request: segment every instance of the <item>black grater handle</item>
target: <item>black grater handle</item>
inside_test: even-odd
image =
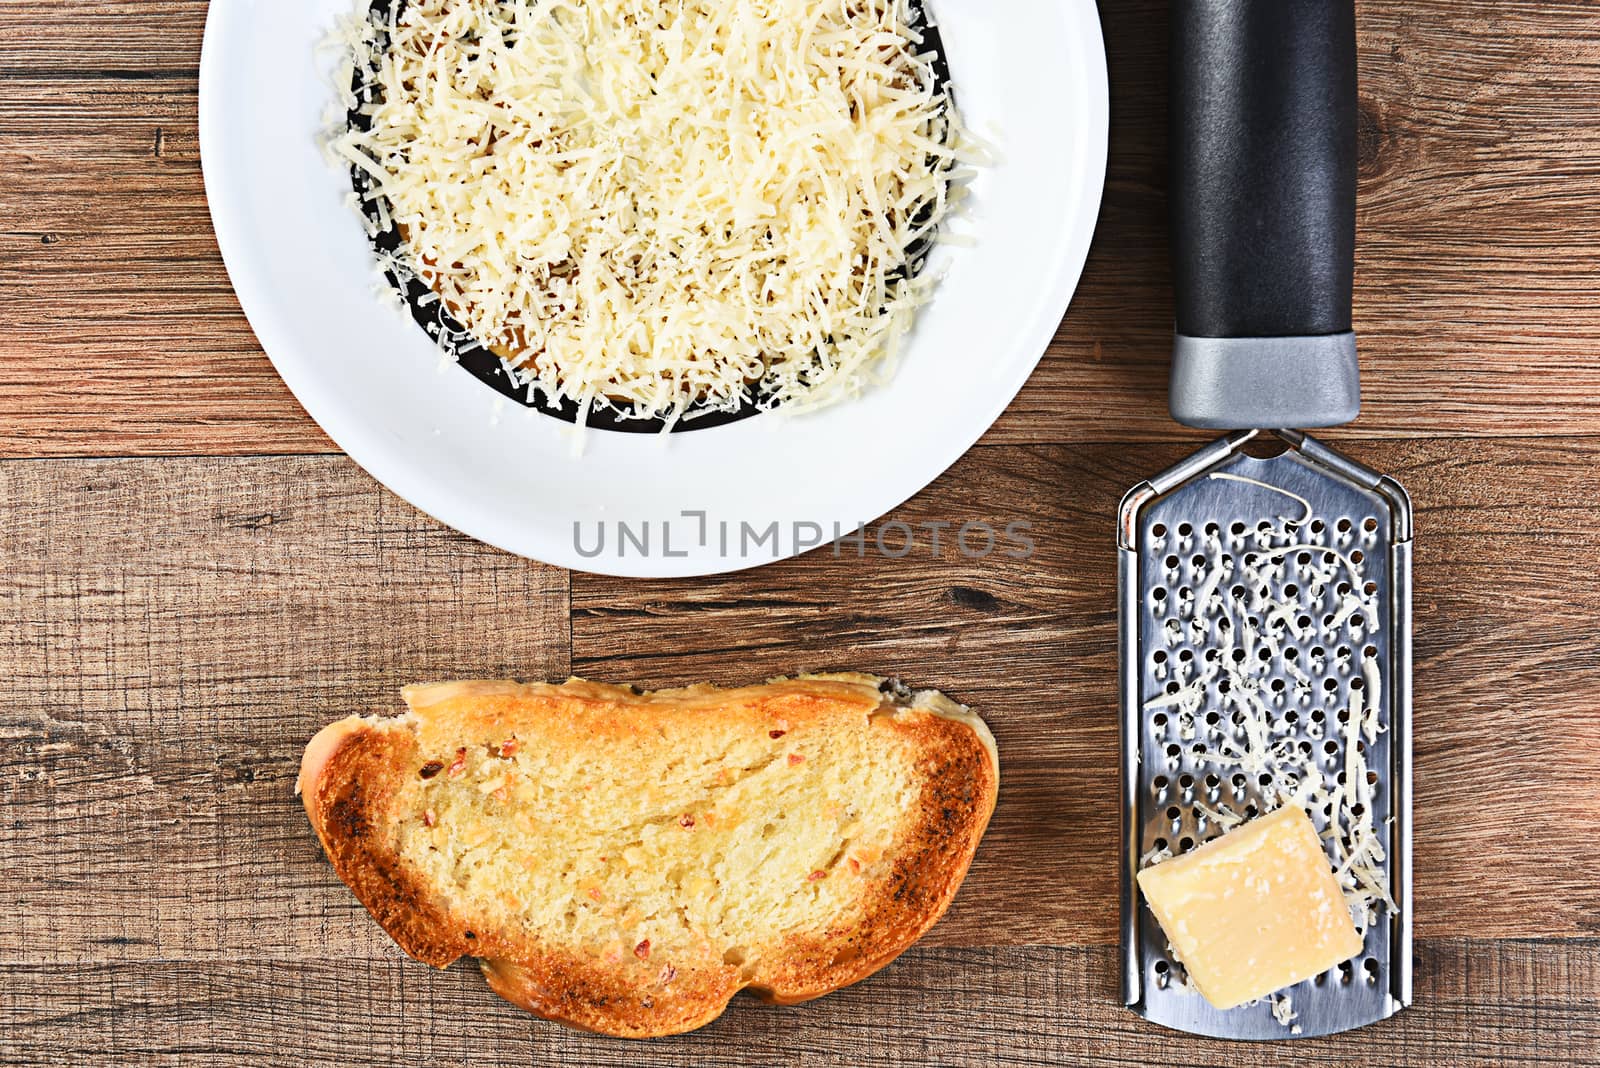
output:
[[[1171,400],[1174,417],[1188,425],[1231,428],[1326,427],[1354,419],[1359,407],[1359,387],[1351,313],[1355,226],[1357,84],[1354,0],[1175,0],[1172,9],[1171,93],[1172,242],[1177,334]]]

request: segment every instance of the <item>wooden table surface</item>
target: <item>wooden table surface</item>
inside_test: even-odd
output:
[[[1361,169],[1357,320],[1368,404],[1359,422],[1327,436],[1407,484],[1417,501],[1416,1004],[1397,1018],[1342,1038],[1245,1047],[1185,1039],[1144,1024],[1117,1003],[1114,508],[1122,489],[1201,443],[1164,414],[1170,308],[1164,236],[1164,4],[1143,0],[1103,4],[1113,87],[1112,157],[1099,234],[1075,303],[1031,384],[983,442],[895,518],[1032,522],[1039,550],[1031,561],[837,558],[825,551],[732,578],[646,583],[572,574],[506,556],[445,529],[381,488],[333,448],[278,381],[235,303],[209,227],[195,131],[203,0],[0,0],[0,918],[0,1058],[6,1063],[666,1064],[1378,1063],[1427,1065],[1600,1060],[1600,596],[1595,498],[1600,488],[1600,5],[1590,0],[1394,0],[1361,4]],[[744,680],[841,664],[905,675],[973,702],[992,723],[1007,764],[994,824],[956,906],[923,944],[869,982],[789,1011],[742,999],[705,1031],[643,1047],[573,1034],[511,1010],[465,965],[439,974],[403,958],[329,871],[291,789],[301,746],[320,724],[353,711],[392,710],[401,683],[454,676],[591,677],[653,685]]]

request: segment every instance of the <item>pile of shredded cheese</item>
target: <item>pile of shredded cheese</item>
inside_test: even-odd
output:
[[[355,171],[375,229],[399,232],[399,264],[425,283],[475,339],[503,357],[522,383],[554,400],[675,421],[689,411],[734,410],[749,402],[800,410],[852,396],[885,370],[932,286],[915,261],[951,207],[959,138],[957,113],[924,45],[911,0],[390,0],[346,26],[352,87],[330,150]]]
[[[1242,774],[1259,783],[1268,807],[1291,803],[1322,814],[1327,826],[1324,838],[1353,919],[1362,932],[1377,922],[1380,907],[1396,911],[1385,868],[1387,828],[1374,823],[1374,790],[1365,753],[1387,727],[1381,701],[1383,683],[1380,662],[1363,650],[1383,615],[1352,537],[1315,520],[1309,502],[1280,488],[1240,476],[1215,472],[1210,478],[1248,482],[1284,495],[1298,504],[1300,514],[1263,522],[1245,534],[1247,551],[1229,548],[1216,533],[1195,531],[1196,544],[1174,548],[1197,552],[1204,576],[1188,598],[1175,598],[1159,637],[1169,650],[1187,642],[1204,651],[1199,659],[1160,657],[1154,671],[1169,691],[1145,703],[1146,711],[1172,716],[1179,738],[1204,762],[1224,774]],[[1322,712],[1327,684],[1344,669],[1360,683],[1350,685],[1348,702]],[[1245,819],[1224,802],[1214,807],[1200,803],[1195,807],[1214,825],[1227,831]],[[1279,697],[1268,684],[1279,669],[1293,680],[1292,690]],[[1207,709],[1227,727],[1201,727],[1196,720]],[[1172,854],[1163,848],[1144,855],[1141,864],[1157,863]],[[1325,776],[1318,760],[1336,753],[1336,771]],[[1337,607],[1324,614],[1319,607],[1331,593]],[[1335,664],[1325,646],[1350,659]],[[1303,660],[1294,647],[1315,642]]]

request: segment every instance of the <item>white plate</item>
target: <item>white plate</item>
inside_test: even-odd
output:
[[[920,320],[893,379],[858,399],[803,418],[768,414],[719,427],[661,437],[590,431],[579,454],[569,425],[505,402],[463,369],[447,364],[411,318],[377,298],[375,268],[357,215],[345,205],[348,175],[325,162],[317,139],[331,101],[330,58],[316,47],[355,0],[212,0],[200,72],[200,133],[205,180],[217,237],[238,297],[263,347],[294,394],[333,440],[387,487],[441,521],[497,547],[563,567],[624,576],[699,576],[772,562],[884,515],[935,479],[983,434],[1027,380],[1067,308],[1084,263],[1098,211],[1106,160],[1108,111],[1105,58],[1093,0],[929,0],[945,42],[959,105],[969,126],[996,145],[1001,158],[975,181],[968,218],[956,226],[976,239],[972,247],[941,247],[934,262],[948,273]]]

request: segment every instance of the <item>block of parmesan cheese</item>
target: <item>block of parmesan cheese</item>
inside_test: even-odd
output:
[[[1314,976],[1359,954],[1363,945],[1312,822],[1299,807],[1289,805],[1243,825],[1193,851],[1140,871],[1137,882],[1193,985],[1215,1007],[1228,1010]]]

